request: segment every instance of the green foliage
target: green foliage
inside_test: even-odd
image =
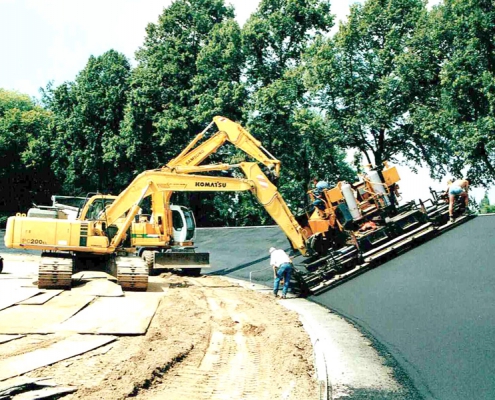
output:
[[[417,163],[425,158],[423,152],[424,139],[418,133],[408,119],[409,106],[414,97],[415,93],[405,85],[401,74],[403,66],[403,58],[408,52],[412,37],[426,13],[425,4],[420,0],[369,0],[363,5],[354,3],[347,21],[341,24],[335,36],[331,38],[318,40],[306,54],[308,66],[305,82],[313,97],[313,104],[324,113],[329,127],[338,138],[337,143],[347,148],[357,148],[366,158],[366,162],[380,166],[384,160],[396,161],[399,155]]]
[[[344,161],[345,154],[335,143],[330,131],[320,116],[310,109],[306,97],[306,90],[302,82],[302,54],[320,35],[328,33],[333,24],[333,17],[330,13],[330,5],[328,1],[262,0],[258,9],[250,18],[244,27],[242,32],[244,51],[246,58],[246,79],[252,94],[246,105],[247,117],[249,130],[282,162],[282,175],[277,185],[284,198],[294,212],[302,212],[307,204],[306,192],[314,175],[333,181],[341,177],[352,180],[355,176]],[[265,216],[265,211],[259,208],[257,212],[260,222]]]
[[[495,15],[495,6],[492,1],[480,0],[448,0],[440,10],[442,25],[439,26],[442,38],[448,51],[448,58],[444,59],[440,76],[442,81],[443,106],[452,113],[456,125],[453,134],[456,151],[469,167],[468,175],[477,183],[487,179],[491,180],[495,179],[495,66],[495,37],[494,33]]]
[[[241,120],[243,102],[247,95],[245,86],[241,81],[241,73],[244,61],[241,44],[241,31],[237,23],[232,18],[214,26],[198,55],[196,62],[197,72],[192,81],[192,91],[195,102],[193,119],[199,126],[208,122],[216,115],[224,115],[233,120]]]
[[[473,184],[485,184],[495,179],[495,142],[494,138],[495,116],[495,75],[494,71],[495,53],[495,37],[492,32],[495,21],[495,9],[493,2],[484,0],[447,0],[432,11],[427,24],[417,34],[417,41],[414,45],[414,52],[418,54],[417,61],[422,65],[422,72],[418,75],[425,84],[421,102],[413,112],[413,117],[425,131],[440,135],[444,146],[438,146],[432,150],[444,155],[440,162],[446,163],[453,174],[462,175],[467,167],[467,174]]]
[[[214,64],[211,57],[222,53],[222,48],[234,46],[227,38],[220,38],[219,32],[228,33],[235,43],[235,24],[227,24],[216,33],[212,33],[215,26],[234,16],[232,7],[225,7],[223,0],[207,0],[195,1],[177,0],[164,10],[157,23],[148,25],[144,45],[135,53],[138,64],[132,75],[131,84],[132,88],[123,126],[123,135],[127,145],[127,157],[137,172],[162,165],[177,154],[211,119],[211,113],[206,121],[199,119],[195,111],[198,100],[201,115],[205,114],[205,106],[219,98],[214,94],[210,99],[195,93],[193,85],[202,91],[214,85],[215,73],[211,68],[220,68],[223,77],[234,67],[227,64],[238,60],[234,50],[224,55],[224,63]],[[219,88],[219,92],[225,90],[227,85]],[[235,92],[235,82],[230,89]],[[219,105],[215,111],[223,111]]]
[[[352,5],[349,17],[333,37],[328,36],[333,24],[329,0],[264,0],[242,28],[234,21],[234,10],[222,0],[175,0],[147,29],[144,42],[136,54],[137,66],[132,70],[126,57],[112,50],[99,57],[92,57],[73,81],[45,90],[44,109],[22,94],[0,90],[0,184],[9,189],[0,200],[0,220],[12,210],[24,211],[31,201],[46,201],[48,195],[60,190],[67,194],[82,194],[89,191],[120,192],[141,171],[159,167],[178,154],[216,115],[223,115],[244,125],[282,163],[281,176],[276,185],[294,213],[302,212],[308,204],[305,194],[313,177],[335,183],[339,180],[353,181],[362,162],[380,164],[383,160],[406,161],[412,166],[426,164],[434,177],[467,175],[473,185],[489,185],[495,178],[495,6],[491,0],[448,0],[428,11],[424,0],[370,0]],[[200,226],[270,224],[271,219],[250,193],[218,193],[175,194],[174,201],[193,207]],[[246,155],[229,145],[206,162],[236,163],[246,159]],[[345,161],[345,151],[355,151],[352,168]],[[480,208],[486,212],[494,212],[486,197]],[[231,176],[242,177],[236,171]]]
[[[249,85],[258,88],[269,85],[275,80],[283,77],[287,69],[297,66],[301,61],[301,55],[308,45],[317,35],[328,32],[333,25],[333,17],[330,13],[330,2],[326,0],[262,0],[257,10],[249,19],[243,28],[242,34],[247,62],[247,76]]]
[[[175,156],[217,115],[224,115],[235,120],[242,117],[242,107],[246,93],[241,78],[243,59],[239,26],[234,20],[233,8],[224,4],[223,0],[203,0],[192,1],[178,0],[166,8],[156,24],[149,24],[144,44],[136,54],[138,65],[132,75],[130,96],[122,129],[122,138],[126,145],[126,156],[134,173],[162,165]],[[207,194],[176,195],[176,200],[189,206],[199,215],[209,210],[213,225],[230,205],[216,207],[215,196],[228,200],[228,194],[215,195]]]
[[[52,145],[54,160],[53,169],[59,179],[63,184],[63,191],[70,195],[83,194],[96,191],[114,192],[123,188],[123,182],[118,181],[124,169],[123,176],[128,177],[130,173],[123,168],[125,161],[125,144],[120,137],[120,125],[123,118],[129,87],[130,65],[125,56],[113,50],[111,50],[98,57],[91,56],[86,66],[77,76],[73,83],[65,83],[54,89],[50,87],[45,91],[45,104],[55,115],[55,128],[56,136]]]
[[[488,214],[495,213],[495,205],[491,205],[488,197],[488,193],[485,192],[485,196],[484,197],[481,201],[480,206],[480,213],[484,214]]]
[[[26,212],[31,203],[49,199],[50,192],[56,187],[50,167],[50,126],[53,115],[35,104],[28,96],[21,94],[0,89],[0,185],[4,190],[0,199],[0,212],[11,212],[15,211]]]

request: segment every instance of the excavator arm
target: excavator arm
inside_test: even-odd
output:
[[[158,194],[162,192],[179,191],[243,191],[251,189],[251,184],[245,179],[179,174],[175,172],[168,172],[161,170],[152,170],[144,172],[137,176],[134,180],[113,202],[105,211],[100,221],[104,222],[109,226],[115,223],[119,218],[127,213],[134,205],[138,205],[146,197],[153,194]]]
[[[195,167],[202,163],[204,160],[214,153],[225,143],[229,142],[253,158],[267,167],[277,178],[280,173],[280,162],[263,147],[261,143],[239,124],[232,121],[224,117],[216,116],[210,124],[190,142],[178,156],[168,162],[162,171],[178,171],[178,168],[182,168],[180,173],[200,172],[193,169],[187,170],[185,168]],[[168,205],[170,201],[173,191],[157,192],[152,194],[152,213],[161,219],[160,229],[162,234],[172,235],[172,228],[169,222],[171,217]],[[217,125],[218,131],[206,140],[201,143],[208,131],[213,125]],[[210,171],[213,169],[205,169]]]
[[[202,132],[197,135],[193,140],[178,156],[167,163],[166,168],[173,169],[180,166],[197,166],[209,156],[214,153],[227,141],[231,143],[259,162],[263,164],[273,171],[274,175],[278,177],[280,173],[280,161],[274,157],[262,146],[261,142],[256,139],[246,130],[240,125],[224,117],[217,116],[212,119],[217,126],[219,131],[213,135],[199,146],[195,147],[198,142],[204,137],[206,132],[212,125],[212,123]]]
[[[256,163],[241,163],[240,167],[243,171],[254,187],[253,194],[290,240],[294,248],[300,251],[302,255],[308,255],[308,250],[305,242],[310,238],[308,232],[301,227],[276,188],[268,179]]]
[[[227,170],[236,167],[240,168],[252,186],[251,192],[288,237],[292,244],[294,249],[299,250],[303,255],[307,255],[308,251],[306,246],[306,242],[309,238],[310,232],[301,227],[276,188],[262,171],[257,163],[244,162],[236,165],[220,164],[191,167],[177,167],[175,172],[182,173],[193,173],[217,170]]]
[[[113,251],[120,243],[123,237],[121,233],[127,231],[137,211],[137,206],[147,196],[163,192],[178,191],[190,191],[194,192],[203,191],[251,191],[260,203],[285,233],[292,243],[294,248],[305,254],[307,253],[305,242],[307,238],[307,234],[300,226],[275,187],[269,180],[256,163],[245,163],[232,166],[226,164],[218,165],[190,167],[178,167],[175,172],[166,172],[162,170],[147,171],[139,175],[114,201],[105,211],[105,220],[99,220],[94,230],[103,232],[104,228],[101,224],[112,225],[118,218],[127,213],[126,222],[120,227],[119,232],[112,241],[109,251]],[[194,175],[189,173],[233,168],[238,166],[244,173],[247,178],[231,178]]]

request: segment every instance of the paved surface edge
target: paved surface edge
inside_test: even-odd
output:
[[[292,297],[285,300],[279,300],[280,304],[290,310],[298,313],[304,328],[307,332],[313,345],[314,359],[317,378],[320,386],[320,400],[348,397],[358,392],[372,392],[376,394],[380,393],[381,398],[393,398],[402,397],[393,395],[403,391],[400,385],[395,379],[393,369],[386,365],[386,360],[372,347],[372,343],[351,324],[341,317],[324,307],[305,299]],[[271,295],[271,289],[265,286],[227,277],[222,277],[245,288],[257,291],[266,295]]]

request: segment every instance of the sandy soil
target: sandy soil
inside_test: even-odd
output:
[[[194,278],[163,274],[152,286],[163,291],[163,298],[146,335],[131,337],[120,337],[114,342],[85,354],[27,373],[32,377],[52,377],[58,384],[78,386],[78,391],[63,398],[70,399],[123,399],[131,397],[141,399],[318,399],[311,343],[296,314],[284,308],[271,297],[242,288],[218,277],[205,276]],[[63,339],[64,335],[32,335],[0,345],[0,359],[49,345]]]

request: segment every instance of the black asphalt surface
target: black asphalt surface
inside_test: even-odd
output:
[[[395,358],[424,398],[452,400],[459,399],[495,399],[495,217],[484,217],[480,216],[410,251],[391,261],[313,299],[317,302],[336,311],[359,326]]]
[[[198,245],[197,252],[210,252],[210,263],[212,268],[203,272],[218,275],[227,275],[236,279],[248,280],[271,287],[273,283],[273,272],[270,266],[269,248],[273,246],[290,252],[290,246],[288,240],[279,227],[274,226],[268,227],[238,228],[212,228],[198,229],[196,243]]]

